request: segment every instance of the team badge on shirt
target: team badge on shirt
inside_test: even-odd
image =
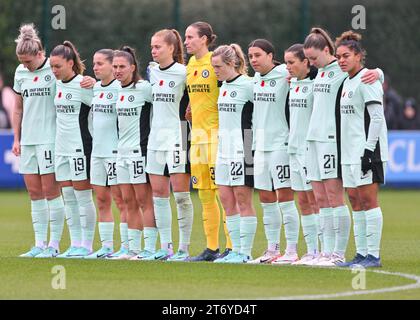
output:
[[[169,83],[169,87],[171,88],[175,87],[175,82],[174,81],[170,81]]]
[[[197,184],[198,180],[197,180],[196,176],[192,176],[191,179],[193,184]]]
[[[276,85],[276,81],[275,80],[271,80],[270,82],[270,86],[273,87],[277,86]]]
[[[132,95],[131,94],[128,98],[129,103],[130,102],[133,102],[135,99],[136,98]]]
[[[210,74],[208,70],[203,70],[202,73],[202,77],[205,78],[209,77],[209,73]]]

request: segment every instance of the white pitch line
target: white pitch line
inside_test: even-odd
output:
[[[401,277],[412,280],[416,281],[415,283],[407,285],[387,288],[383,288],[371,290],[356,290],[337,293],[329,294],[308,295],[292,296],[284,296],[263,298],[259,298],[256,300],[303,300],[322,299],[326,299],[344,297],[354,296],[358,295],[379,294],[391,292],[404,291],[409,290],[416,289],[420,288],[420,276],[395,272],[382,271],[378,270],[365,270],[367,271],[381,274]],[[341,268],[338,270],[347,270]]]

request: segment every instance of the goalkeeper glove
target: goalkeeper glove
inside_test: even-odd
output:
[[[369,170],[372,170],[373,166],[372,164],[373,160],[373,151],[366,149],[364,150],[364,154],[361,158],[361,169],[364,175],[366,175]]]

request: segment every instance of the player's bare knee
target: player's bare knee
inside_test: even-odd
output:
[[[370,195],[361,195],[360,200],[363,210],[370,210],[375,208],[379,206],[378,202],[376,198],[377,197],[373,197]]]
[[[261,191],[263,192],[259,192],[259,196],[260,202],[265,203],[272,203],[277,201],[277,196],[275,192],[269,192]]]
[[[45,198],[43,191],[36,188],[28,188],[28,192],[31,200],[40,200]]]
[[[108,197],[103,197],[105,196],[99,195],[97,193],[96,197],[96,201],[99,211],[103,212],[102,211],[107,209],[111,206],[111,202],[109,201]]]
[[[285,188],[277,190],[277,195],[279,203],[280,202],[284,202],[293,201],[294,199],[294,193],[292,189],[288,188]]]
[[[124,211],[125,209],[125,203],[121,196],[115,196],[113,200],[114,200],[115,204],[120,212]]]
[[[42,192],[44,196],[47,200],[51,200],[56,198],[60,196],[60,190],[58,186],[59,185],[44,185],[43,183],[42,188]]]
[[[312,211],[312,207],[307,198],[303,196],[299,196],[298,198],[298,202],[300,209],[302,213],[302,214],[306,214],[313,213]]]

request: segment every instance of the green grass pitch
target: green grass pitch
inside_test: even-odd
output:
[[[365,289],[361,291],[382,290],[378,293],[362,295],[338,296],[343,292],[356,292],[351,284],[358,283],[354,278],[360,275],[347,270],[327,269],[305,267],[258,265],[219,265],[208,263],[182,263],[115,261],[92,261],[57,259],[25,259],[16,257],[30,248],[33,243],[33,234],[30,213],[30,202],[27,193],[2,191],[0,197],[0,299],[201,299],[262,299],[315,296],[326,294],[328,298],[337,299],[420,299],[420,288],[390,292],[382,292],[386,288],[403,287],[417,282],[400,276],[367,271],[365,275]],[[382,252],[383,271],[420,276],[420,210],[419,191],[401,190],[381,190],[380,201],[384,217]],[[201,215],[201,207],[196,193],[192,193],[195,211],[191,250],[192,255],[198,254],[205,246]],[[259,224],[253,250],[254,257],[262,253],[266,246],[262,223],[262,211],[256,195],[255,199]],[[65,290],[54,289],[52,284],[56,275],[52,273],[53,266],[63,266],[65,271]],[[352,232],[346,258],[350,259],[354,254],[354,240]],[[64,231],[61,247],[62,251],[69,245],[67,229]],[[299,255],[304,254],[306,248],[301,231],[299,246]],[[177,219],[173,218],[174,246],[177,247]],[[95,248],[99,248],[99,236],[97,231],[95,238]],[[282,229],[282,252],[284,249],[284,233]],[[120,238],[116,227],[115,239]],[[221,248],[225,245],[221,234]]]

